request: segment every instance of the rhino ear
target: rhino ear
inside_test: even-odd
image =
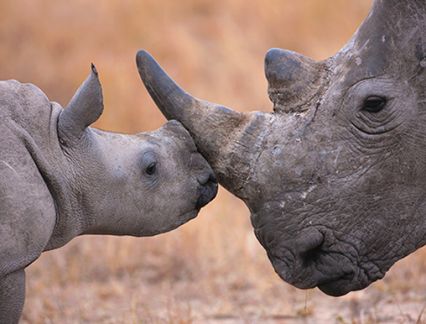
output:
[[[99,118],[103,111],[103,99],[102,90],[97,71],[93,63],[91,66],[91,72],[89,76],[79,88],[65,109],[60,114],[58,122],[58,130],[60,138],[66,138],[70,139],[75,138],[79,139],[82,135],[87,127]]]

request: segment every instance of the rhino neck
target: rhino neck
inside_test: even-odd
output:
[[[70,180],[70,168],[58,142],[57,131],[57,125],[58,117],[62,109],[58,104],[52,104],[50,114],[48,132],[41,137],[14,123],[13,130],[18,137],[25,146],[35,164],[49,191],[54,202],[56,218],[55,226],[50,239],[44,250],[51,250],[62,246],[75,237],[82,233],[85,226],[83,218],[79,217],[81,213],[78,202],[77,195]]]
[[[41,155],[35,150],[34,158],[40,172],[43,177],[54,200],[56,209],[56,224],[50,240],[45,250],[55,249],[64,245],[77,236],[82,234],[87,226],[87,222],[80,204],[79,199],[81,192],[77,184],[78,180],[70,165],[70,161],[65,154],[58,139],[57,127],[59,115],[64,110],[58,105],[52,105],[52,112],[50,122],[50,144],[48,148],[48,160],[43,159]]]

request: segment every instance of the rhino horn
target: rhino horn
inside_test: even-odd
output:
[[[274,112],[281,113],[298,112],[303,111],[308,106],[303,103],[308,103],[309,99],[318,91],[325,70],[322,64],[316,62],[311,59],[293,51],[274,48],[268,51],[265,57],[265,75],[268,82],[268,91],[269,97],[274,105]]]
[[[238,149],[241,132],[250,120],[250,115],[237,112],[220,105],[215,104],[195,98],[183,90],[173,81],[148,52],[142,50],[137,53],[136,62],[141,79],[156,104],[166,118],[179,120],[188,130],[194,138],[198,148],[213,167],[219,180],[227,187],[227,183],[234,188],[238,186],[239,180],[231,175],[241,169],[247,169],[246,160]]]
[[[103,98],[101,85],[99,79],[98,73],[93,63],[91,66],[91,72],[88,77],[78,89],[66,108],[60,113],[58,124],[58,130],[60,134],[60,137],[73,138],[80,138],[86,128],[99,118],[103,111]]]

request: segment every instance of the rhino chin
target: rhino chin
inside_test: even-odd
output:
[[[362,290],[377,280],[382,279],[385,273],[379,271],[375,271],[366,264],[361,266],[356,260],[349,261],[347,256],[327,251],[318,252],[318,255],[307,257],[298,253],[296,250],[279,257],[271,253],[267,253],[275,271],[282,280],[300,289],[311,289],[317,287],[326,294],[335,297],[343,296],[352,291]]]
[[[311,289],[317,287],[326,294],[334,297],[338,297],[346,294],[352,291],[362,289],[368,286],[371,282],[359,281],[354,274],[354,271],[341,271],[337,262],[335,266],[327,264],[326,269],[320,269],[325,272],[314,269],[315,267],[305,266],[297,267],[292,269],[287,267],[287,263],[280,259],[273,259],[271,261],[275,270],[281,279],[300,289]],[[318,264],[316,267],[321,268],[321,260],[318,260]]]
[[[359,283],[353,281],[353,279],[348,279],[347,277],[343,276],[342,278],[323,283],[318,285],[318,288],[324,293],[331,296],[336,297],[342,296],[347,294],[352,291],[364,289],[368,284],[364,285],[360,285]]]

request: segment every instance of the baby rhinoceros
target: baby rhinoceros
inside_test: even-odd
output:
[[[17,323],[21,313],[25,295],[25,268],[40,256],[42,252],[60,247],[80,234],[100,234],[148,236],[169,231],[195,217],[200,209],[216,196],[217,183],[213,173],[205,159],[199,154],[191,137],[178,121],[170,121],[157,131],[128,135],[107,132],[87,127],[99,118],[103,110],[102,92],[96,69],[93,65],[91,74],[78,90],[66,109],[48,99],[42,91],[33,85],[10,81],[0,81],[0,310],[0,324]]]

